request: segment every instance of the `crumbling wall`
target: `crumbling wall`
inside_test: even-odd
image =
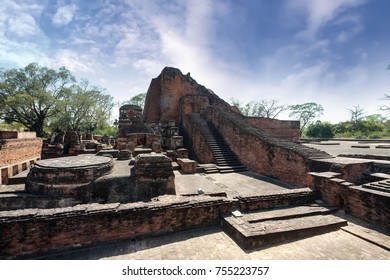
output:
[[[323,200],[330,204],[340,208],[344,208],[345,212],[346,213],[364,220],[370,223],[376,224],[384,227],[390,230],[390,194],[388,193],[375,191],[358,186],[339,178],[338,177],[342,174],[327,172],[322,172],[318,173],[310,173],[310,187],[314,190],[319,191]]]
[[[32,159],[36,159],[41,157],[42,145],[42,139],[38,138],[28,138],[24,139],[0,139],[0,167],[3,167],[9,165],[15,164]]]
[[[134,238],[147,235],[155,235],[173,232],[179,230],[218,223],[221,215],[231,212],[233,206],[229,200],[222,198],[200,197],[187,197],[165,196],[154,202],[144,203],[121,204],[117,203],[103,205],[99,204],[79,205],[72,207],[56,209],[32,209],[4,212],[0,212],[0,230],[1,234],[0,245],[0,259],[12,258],[19,255],[20,258],[34,254],[52,251],[69,249],[75,246],[95,245],[105,241]]]
[[[188,144],[190,145],[196,156],[196,159],[201,163],[213,163],[214,159],[212,152],[206,140],[203,136],[201,132],[201,125],[202,125],[199,121],[200,116],[197,114],[188,114],[183,116],[182,122],[182,126],[185,130]]]
[[[256,117],[246,117],[246,121],[250,124],[271,134],[275,136],[287,139],[291,139],[291,140],[300,138],[300,122],[298,121],[281,120],[275,119]]]
[[[152,80],[146,95],[144,115],[145,122],[165,122],[174,121],[178,123],[180,118],[180,99],[184,96],[193,94],[200,95],[207,95],[208,92],[206,88],[198,84],[189,74],[183,75],[179,69],[169,67],[165,67],[159,76],[153,79]]]
[[[312,203],[318,197],[318,193],[306,188],[303,189],[296,189],[277,192],[272,194],[254,195],[241,195],[237,197],[240,207],[241,211],[248,211],[262,209],[267,209],[282,206],[300,205]]]
[[[16,175],[22,171],[26,170],[35,162],[41,158],[42,144],[42,139],[31,136],[36,134],[34,133],[25,132],[21,133],[15,132],[10,132],[0,132],[0,186],[8,183],[8,178],[12,176]],[[29,137],[27,138],[11,138],[13,137]]]
[[[327,153],[276,137],[264,131],[252,126],[245,121],[244,117],[231,111],[224,110],[216,106],[209,106],[203,114],[205,118],[211,121],[221,134],[243,164],[247,166],[252,171],[290,183],[299,186],[307,186],[307,173],[310,169],[310,163],[312,158],[327,158],[332,157]]]

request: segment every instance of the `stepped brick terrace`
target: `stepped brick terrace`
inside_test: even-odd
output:
[[[0,168],[2,172],[0,192],[0,258],[7,259],[243,259],[390,259],[390,150],[387,143],[350,143],[341,141],[302,143],[299,138],[299,122],[245,117],[210,90],[196,82],[189,74],[183,75],[179,69],[166,67],[157,78],[152,79],[147,95],[144,109],[130,103],[119,108],[119,131],[117,137],[100,136],[77,132],[61,132],[48,139],[36,138],[34,134],[0,133]]]

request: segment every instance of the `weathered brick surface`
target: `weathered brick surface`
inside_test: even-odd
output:
[[[314,201],[314,199],[318,197],[318,194],[306,188],[307,189],[303,189],[289,190],[283,192],[266,195],[251,195],[239,196],[237,197],[241,210],[246,211],[262,209],[266,209],[273,208],[278,206],[282,206],[301,205],[310,203]]]
[[[390,193],[381,193],[374,191],[364,189],[361,187],[352,186],[348,188],[348,192],[346,197],[345,208],[345,212],[354,216],[358,217],[371,223],[377,224],[386,228],[390,229]]]
[[[178,158],[177,161],[183,173],[188,174],[192,174],[196,172],[197,163],[196,161],[185,158]]]
[[[174,175],[173,171],[172,162],[167,156],[160,154],[139,154],[135,159],[135,171],[136,183],[138,190],[142,197],[146,197],[150,198],[165,194],[176,194],[175,190]]]
[[[311,159],[320,158],[327,158],[332,157],[327,153],[276,137],[264,131],[247,124],[242,116],[222,109],[216,106],[209,106],[203,115],[210,120],[219,131],[231,148],[239,158],[242,163],[248,167],[252,171],[296,185],[304,186],[307,185],[307,173],[310,169],[310,165]]]
[[[41,157],[42,145],[42,139],[38,138],[26,138],[24,139],[4,139],[0,140],[0,167],[20,163],[27,160],[39,158]]]
[[[195,113],[199,113],[208,103],[213,104],[218,104],[231,111],[231,106],[205,87],[197,83],[189,74],[183,75],[179,69],[169,67],[165,67],[159,76],[151,81],[147,94],[145,102],[144,118],[146,122],[165,122],[174,121],[179,124],[181,113],[187,114],[191,112]],[[181,105],[181,99],[183,103]]]
[[[213,163],[214,159],[212,152],[206,140],[203,136],[201,132],[200,124],[194,118],[199,118],[199,114],[187,114],[182,120],[182,124],[185,129],[186,133],[186,137],[188,142],[192,149],[195,153],[198,161],[202,163]]]
[[[364,178],[363,174],[370,172],[374,166],[374,162],[369,160],[362,160],[345,158],[339,157],[334,158],[313,160],[311,163],[311,170],[314,171],[321,172],[330,171],[334,172],[339,173],[338,177],[346,181],[355,183],[356,184],[360,184]]]
[[[246,120],[248,123],[273,135],[279,137],[289,139],[300,139],[300,121],[290,121],[274,119],[255,117],[247,117]]]
[[[8,131],[0,131],[0,139],[31,139],[36,138],[36,132],[26,132]]]
[[[208,91],[205,87],[200,85],[188,75],[183,75],[179,69],[166,67],[157,78],[152,80],[147,93],[145,103],[144,118],[146,122],[167,122],[172,121],[179,122],[180,116],[180,100],[183,96],[190,95],[207,95]]]
[[[342,179],[331,176],[327,176],[327,174],[315,173],[311,173],[311,188],[319,191],[323,200],[332,205],[339,207],[344,208],[346,213],[367,221],[390,229],[390,195],[389,193],[366,189],[361,186],[357,186]]]
[[[162,234],[193,227],[218,223],[220,216],[231,211],[232,205],[230,201],[222,198],[200,197],[192,197],[180,198],[174,196],[170,197],[164,197],[159,201],[147,203],[117,204],[102,204],[82,205],[67,208],[53,209],[35,209],[0,212],[0,230],[1,234],[0,247],[0,258],[11,258],[16,255],[44,252],[69,248],[76,246],[83,246],[95,244],[104,241],[138,237],[139,236]]]

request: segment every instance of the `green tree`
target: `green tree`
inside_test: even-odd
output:
[[[124,102],[123,104],[129,104],[136,105],[144,109],[144,106],[146,97],[146,93],[140,93],[130,98],[129,101]]]
[[[64,96],[68,85],[72,84],[75,80],[69,71],[63,67],[56,71],[45,67],[40,67],[37,63],[32,63],[23,68],[0,71],[0,117],[4,119],[7,123],[17,122],[22,124],[31,131],[36,131],[38,136],[43,136],[44,132],[45,121],[56,112],[56,108]]]
[[[373,114],[375,115],[370,115],[366,117],[365,118],[361,123],[360,128],[360,135],[363,135],[364,137],[371,138],[379,138],[384,135],[385,126],[385,122],[383,117],[379,114]]]
[[[305,131],[306,136],[313,138],[333,138],[334,136],[333,129],[333,125],[329,122],[322,122],[318,120],[316,122],[309,125]]]
[[[290,107],[290,112],[289,116],[295,118],[300,121],[301,127],[301,134],[307,126],[308,125],[316,118],[322,115],[324,110],[322,106],[316,103],[312,102],[308,103],[292,105]]]
[[[361,129],[362,122],[365,118],[366,113],[364,109],[359,106],[361,105],[357,105],[350,109],[346,109],[350,112],[351,116],[350,120],[351,122],[352,127],[351,127],[353,131],[357,131]]]
[[[0,116],[6,123],[10,123],[14,122],[22,124],[31,131],[36,131],[38,136],[44,136],[44,128],[48,127],[52,130],[74,130],[81,129],[91,131],[95,129],[107,126],[113,104],[111,96],[107,94],[105,90],[91,85],[85,79],[78,84],[75,78],[64,66],[57,71],[46,67],[42,67],[35,63],[31,63],[24,68],[0,71]]]
[[[282,112],[288,110],[289,106],[285,105],[280,105],[278,100],[272,99],[271,100],[265,99],[258,101],[251,101],[245,104],[237,99],[231,98],[230,100],[232,105],[237,107],[241,113],[246,116],[254,117],[275,118]]]
[[[72,85],[67,91],[62,101],[56,109],[56,113],[50,120],[49,126],[54,130],[59,131],[74,131],[79,130],[91,132],[97,129],[104,129],[108,127],[112,109],[114,105],[112,96],[107,93],[105,89],[102,89],[95,86],[90,86],[88,80],[83,80],[78,84]]]

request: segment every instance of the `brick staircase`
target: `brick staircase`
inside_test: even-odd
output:
[[[221,173],[238,172],[248,171],[247,167],[243,165],[233,151],[232,151],[218,131],[209,121],[206,124],[201,126],[201,132],[203,136],[206,140],[211,150],[217,166],[217,170]],[[205,172],[208,173],[216,172],[216,168],[210,170],[206,169]]]
[[[328,232],[337,230],[347,225],[347,221],[337,216],[333,215],[338,209],[331,207],[320,201],[316,203],[297,206],[281,206],[269,209],[256,210],[244,213],[236,211],[222,219],[222,224],[225,231],[230,236],[244,249],[251,249],[263,246],[267,246],[291,240],[295,240]]]

